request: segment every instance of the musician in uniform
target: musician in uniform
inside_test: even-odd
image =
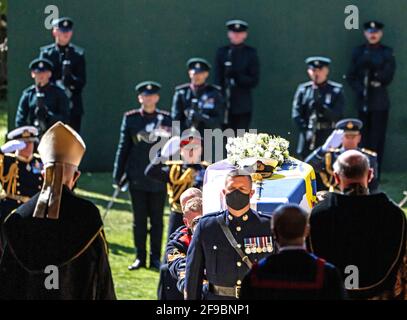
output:
[[[151,81],[145,81],[135,86],[141,108],[133,109],[124,114],[120,131],[120,138],[115,160],[113,174],[114,183],[120,188],[128,179],[133,211],[133,233],[136,252],[136,258],[133,264],[129,266],[129,270],[135,270],[146,266],[147,253],[146,248],[148,218],[150,218],[150,246],[151,250],[150,259],[150,268],[160,269],[161,244],[163,228],[163,213],[166,196],[164,183],[155,181],[143,173],[150,162],[149,154],[152,147],[158,142],[161,137],[170,135],[171,119],[167,112],[157,109],[161,84]]]
[[[294,97],[292,109],[292,117],[299,130],[299,135],[297,149],[297,153],[301,159],[305,159],[315,148],[322,145],[334,129],[335,123],[343,117],[344,101],[343,89],[341,84],[328,80],[329,68],[331,60],[325,57],[310,57],[305,60],[308,67],[307,71],[311,81],[299,85]]]
[[[348,295],[351,299],[374,299],[387,300],[392,299],[407,300],[407,222],[404,212],[384,193],[369,194],[368,183],[373,173],[367,156],[356,150],[348,150],[340,155],[334,165],[334,173],[341,193],[329,193],[326,199],[313,208],[310,220],[310,231],[309,244],[311,251],[320,257],[334,264],[342,273]]]
[[[69,124],[79,133],[81,126],[81,121],[84,111],[82,99],[82,92],[86,82],[86,67],[84,49],[72,43],[73,29],[74,24],[72,19],[67,17],[62,17],[53,21],[53,25],[52,34],[55,40],[54,43],[40,48],[40,56],[47,59],[53,63],[53,71],[51,80],[64,88],[65,92],[70,100],[70,117]]]
[[[364,35],[368,42],[353,49],[352,56],[352,61],[347,76],[347,80],[356,95],[356,101],[358,114],[358,118],[363,122],[364,126],[362,133],[362,146],[376,151],[378,155],[378,165],[380,174],[382,160],[384,153],[385,143],[390,104],[389,94],[387,89],[393,80],[396,68],[396,64],[393,49],[382,44],[384,24],[377,21],[369,21],[364,24]]]
[[[243,280],[241,292],[241,299],[246,300],[340,300],[344,298],[345,291],[340,273],[334,266],[320,258],[307,252],[305,246],[305,240],[309,233],[308,213],[298,205],[290,204],[281,206],[274,211],[272,217],[272,232],[279,249],[279,253],[268,257],[255,264]]]
[[[260,70],[259,60],[256,49],[246,44],[245,42],[248,36],[248,30],[249,26],[247,22],[242,20],[230,20],[226,22],[227,33],[230,44],[222,47],[217,50],[215,60],[215,83],[222,87],[223,92],[225,99],[225,127],[235,130],[240,129],[248,130],[251,122],[253,109],[252,90],[259,84]]]
[[[52,74],[53,66],[52,62],[44,58],[39,58],[33,60],[30,64],[31,76],[34,80],[35,84],[25,89],[22,94],[17,109],[15,123],[16,127],[20,127],[28,125],[35,126],[39,131],[40,136],[55,123],[61,121],[68,124],[70,114],[69,101],[63,89],[56,84],[50,81]]]
[[[38,131],[35,127],[29,126],[25,126],[10,131],[7,135],[8,142],[0,148],[0,179],[2,190],[1,189],[0,212],[0,222],[12,211],[22,204],[27,202],[30,198],[40,191],[43,181],[41,172],[43,166],[40,156],[36,153],[34,153],[35,145],[38,141]]]
[[[338,157],[344,152],[348,150],[358,150],[367,156],[369,159],[370,166],[373,170],[373,175],[372,179],[369,183],[369,189],[371,193],[376,192],[379,186],[378,180],[377,155],[375,152],[368,149],[359,147],[362,138],[361,131],[363,127],[363,123],[358,119],[354,119],[343,119],[336,124],[335,130],[328,138],[324,145],[316,149],[305,161],[310,164],[319,175],[318,184],[318,189],[334,191],[337,187],[334,176],[333,165]]]
[[[41,191],[6,217],[2,230],[5,241],[4,251],[0,263],[0,299],[25,300],[95,300],[116,299],[108,257],[108,249],[103,228],[103,224],[99,211],[95,205],[89,201],[77,196],[72,190],[80,175],[78,169],[86,147],[81,137],[70,127],[58,121],[44,134],[38,147],[38,151],[44,163],[44,181]]]
[[[251,269],[253,263],[269,255],[273,250],[273,244],[270,227],[270,217],[256,212],[250,209],[250,199],[254,193],[251,176],[242,170],[234,169],[227,175],[223,192],[226,198],[227,210],[217,213],[204,215],[200,220],[192,238],[188,251],[187,257],[185,287],[187,300],[198,300],[202,299],[203,280],[206,275],[208,283],[208,292],[206,298],[210,300],[214,299],[219,300],[223,299],[232,300],[239,298],[242,281],[247,272]]]
[[[193,130],[185,132],[184,136],[174,136],[165,144],[157,156],[147,168],[145,174],[154,180],[166,183],[169,202],[171,212],[168,225],[168,240],[174,231],[183,225],[182,208],[180,197],[184,191],[192,187],[202,189],[205,171],[209,163],[201,160],[202,152],[202,141],[198,132]],[[178,153],[180,156],[179,160],[173,160]]]
[[[198,130],[203,138],[204,136],[204,129],[212,129],[221,128],[223,121],[223,99],[220,87],[207,83],[211,66],[205,59],[199,58],[192,58],[187,61],[188,74],[191,80],[190,82],[176,87],[172,105],[171,116],[174,121],[180,121],[181,132],[187,129],[194,128]]]

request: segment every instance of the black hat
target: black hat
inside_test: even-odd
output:
[[[364,24],[364,30],[370,32],[376,32],[382,30],[384,28],[384,24],[380,22],[376,21],[369,21],[365,23]]]
[[[325,66],[329,66],[331,63],[331,59],[326,57],[319,56],[315,56],[313,57],[308,57],[305,61],[309,68],[321,68]]]
[[[58,19],[53,20],[52,25],[53,27],[58,29],[62,32],[68,32],[72,30],[73,28],[73,21],[71,18],[67,17],[63,17]]]
[[[135,89],[139,94],[144,95],[149,95],[156,94],[160,91],[161,87],[161,84],[158,83],[153,81],[145,81],[136,85]]]
[[[230,20],[225,23],[228,30],[236,32],[242,32],[247,31],[248,27],[249,27],[248,23],[242,20]]]
[[[53,67],[54,67],[52,62],[47,59],[43,58],[36,58],[38,59],[34,59],[29,65],[29,69],[34,72],[52,71]]]
[[[33,126],[25,126],[17,128],[11,131],[7,134],[7,139],[10,140],[21,140],[29,142],[32,141],[34,142],[39,140],[38,139],[39,133],[37,128]]]
[[[201,72],[208,71],[212,68],[211,67],[210,63],[206,60],[202,58],[191,58],[186,63],[188,70],[193,70],[196,72]]]
[[[355,134],[359,134],[363,126],[363,122],[361,120],[353,118],[347,118],[349,119],[344,119],[337,122],[335,128],[344,130],[344,132],[348,134],[352,133]]]

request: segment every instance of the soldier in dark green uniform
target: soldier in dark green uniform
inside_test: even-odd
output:
[[[172,106],[171,115],[174,121],[180,121],[181,131],[192,128],[193,127],[199,131],[202,137],[204,137],[204,129],[212,129],[221,128],[223,120],[223,98],[219,87],[206,82],[211,68],[210,64],[205,59],[199,58],[190,58],[187,63],[188,72],[191,82],[176,87]]]
[[[215,60],[215,84],[221,86],[225,99],[225,115],[224,117],[225,127],[235,130],[240,129],[248,130],[250,125],[253,110],[252,91],[259,83],[260,71],[259,60],[256,49],[246,44],[245,42],[248,36],[248,30],[249,26],[247,22],[242,20],[230,20],[226,22],[230,44],[222,47],[217,50]]]
[[[35,143],[38,141],[38,131],[35,127],[29,126],[24,126],[16,129],[8,133],[7,138],[9,141],[0,148],[0,177],[2,190],[0,197],[0,221],[12,211],[22,204],[27,202],[32,196],[39,192],[41,188],[43,180],[41,172],[43,166],[39,155],[34,152]]]
[[[318,190],[327,190],[334,191],[337,187],[334,176],[333,165],[339,155],[348,150],[358,150],[364,154],[369,158],[370,165],[373,170],[373,175],[372,179],[369,183],[369,189],[371,193],[378,191],[378,177],[377,155],[375,152],[368,149],[359,147],[362,138],[361,131],[364,124],[358,119],[343,119],[336,124],[336,129],[322,146],[316,149],[305,161],[310,164],[319,175],[318,184]]]
[[[78,132],[80,132],[81,120],[84,110],[82,100],[82,91],[86,83],[86,69],[84,49],[76,45],[72,44],[71,40],[73,33],[73,20],[67,17],[63,17],[53,21],[53,27],[52,34],[55,39],[55,43],[40,48],[41,57],[48,59],[54,64],[53,72],[51,80],[63,87],[71,103],[70,110],[70,117],[69,124]]]
[[[5,241],[4,251],[0,263],[0,299],[23,300],[98,300],[116,299],[108,257],[108,250],[100,214],[96,206],[89,201],[77,196],[72,190],[80,175],[78,168],[86,148],[82,138],[70,127],[58,121],[44,134],[38,147],[38,151],[44,163],[44,181],[41,191],[6,217],[2,230]]]
[[[31,71],[31,75],[36,83],[24,90],[20,99],[17,109],[15,123],[16,127],[31,125],[36,127],[41,135],[58,120],[68,124],[70,115],[69,100],[62,88],[50,81],[52,75],[53,65],[51,61],[43,58],[39,58],[32,61],[28,67]]]
[[[305,61],[308,67],[307,71],[311,81],[299,85],[294,98],[292,109],[292,117],[299,130],[299,136],[297,148],[297,153],[303,160],[317,147],[323,144],[335,127],[335,122],[343,117],[344,101],[343,89],[341,84],[328,80],[330,59],[325,57],[308,57]]]
[[[163,228],[163,213],[166,196],[164,183],[155,181],[149,177],[145,176],[144,172],[151,159],[149,158],[150,150],[160,137],[166,134],[170,135],[171,119],[168,113],[157,109],[156,106],[159,100],[159,92],[161,85],[151,80],[137,84],[136,90],[141,108],[133,109],[125,113],[120,130],[120,138],[114,165],[113,178],[115,183],[119,186],[126,180],[122,178],[125,174],[129,183],[129,187],[133,208],[133,228],[134,242],[136,249],[136,258],[133,264],[129,266],[129,270],[135,270],[146,266],[146,260],[147,256],[146,245],[148,218],[150,218],[151,229],[150,234],[151,251],[150,258],[150,267],[156,269],[160,268],[161,243]]]
[[[388,118],[389,118],[390,102],[388,91],[388,87],[393,80],[396,69],[396,64],[393,49],[382,44],[382,41],[384,24],[377,21],[369,21],[364,24],[365,35],[367,42],[355,48],[352,53],[352,61],[347,76],[347,81],[355,93],[358,114],[358,118],[363,122],[364,126],[362,133],[362,146],[376,151],[378,155],[379,174],[384,152],[386,135]]]

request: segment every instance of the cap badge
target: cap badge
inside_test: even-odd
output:
[[[373,22],[371,22],[370,26],[371,28],[375,28],[375,23]]]
[[[353,129],[354,125],[352,122],[348,122],[346,126],[348,129]]]
[[[200,63],[196,63],[195,66],[195,68],[200,68],[201,67]]]
[[[152,89],[152,85],[148,84],[150,85],[147,85],[147,90],[151,90]]]
[[[66,27],[68,26],[68,21],[65,20],[63,23],[63,26]]]
[[[44,67],[44,63],[42,62],[40,62],[38,66],[40,67],[38,68],[43,68]]]
[[[239,24],[235,24],[235,28],[238,29],[240,28],[240,25]]]

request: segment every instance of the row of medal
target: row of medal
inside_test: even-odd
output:
[[[271,253],[273,250],[272,236],[265,236],[263,237],[245,238],[244,241],[245,253],[247,254],[262,253],[267,253],[265,252]]]

